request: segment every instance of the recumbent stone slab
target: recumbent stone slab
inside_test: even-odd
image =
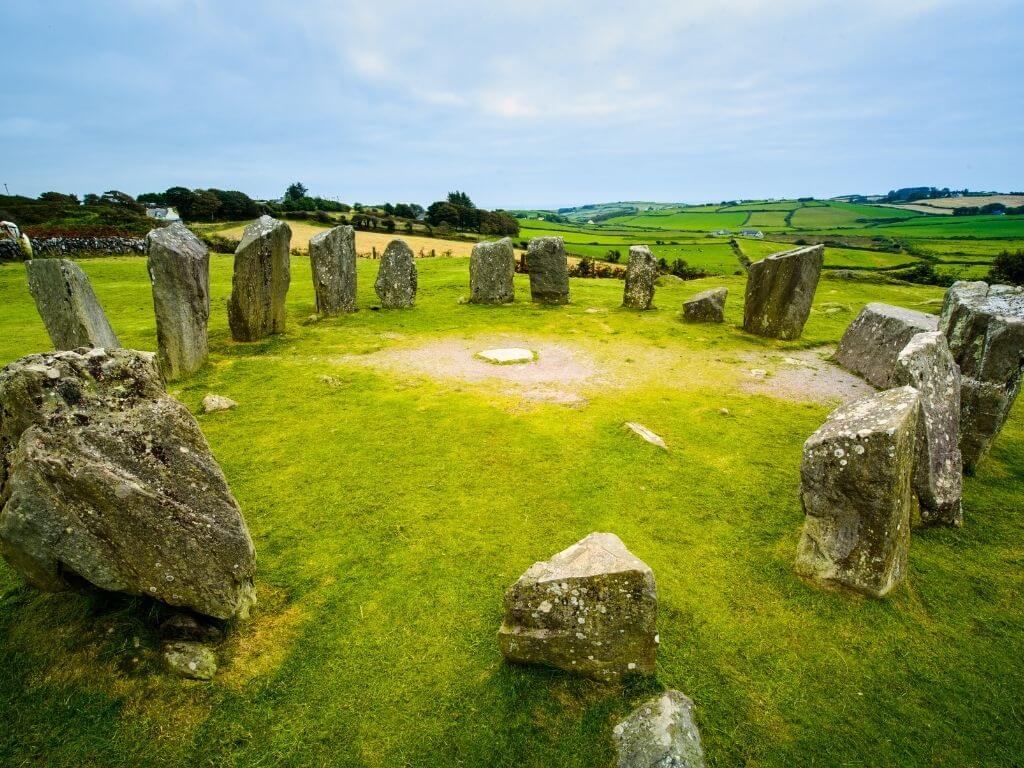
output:
[[[328,316],[356,311],[356,293],[357,287],[355,231],[352,226],[341,225],[315,235],[309,240],[309,253],[317,312]]]
[[[509,347],[510,348],[497,348],[485,350],[478,353],[477,356],[487,362],[500,365],[528,363],[535,361],[535,355],[530,349]]]
[[[146,238],[148,272],[151,280],[157,331],[158,357],[165,379],[173,380],[197,371],[205,364],[208,356],[207,324],[210,312],[209,275],[209,258],[207,246],[182,223],[175,222],[168,226],[151,230]]]
[[[747,268],[743,329],[753,334],[787,340],[799,338],[809,315],[822,267],[824,248],[821,244],[774,254],[752,264]]]
[[[914,474],[914,487],[919,501],[921,523],[960,526],[963,520],[961,505],[963,466],[958,440],[960,408],[960,373],[942,333],[935,331],[915,335],[897,357],[895,372],[895,384],[912,386],[919,392],[921,405],[917,442],[917,456]]]
[[[699,292],[683,303],[681,317],[684,321],[694,323],[724,323],[724,312],[728,289],[724,287],[720,287]]]
[[[514,286],[515,256],[511,238],[506,237],[496,241],[479,242],[473,247],[470,259],[470,302],[480,304],[500,304],[514,302]]]
[[[901,351],[916,334],[935,331],[938,323],[938,316],[901,307],[875,302],[866,305],[846,330],[835,353],[836,362],[874,386],[883,389],[894,387],[896,380],[896,360]]]
[[[237,341],[257,341],[269,335],[284,332],[286,323],[285,303],[290,283],[290,250],[291,230],[286,223],[265,215],[246,227],[235,254],[232,290],[228,305],[228,319],[233,339]]]
[[[120,345],[94,293],[88,278],[78,266],[70,260],[42,258],[29,260],[25,263],[29,289],[55,349],[68,350],[83,347],[116,348]]]
[[[623,306],[629,308],[644,310],[651,308],[655,291],[655,282],[658,277],[658,270],[656,258],[647,245],[630,246],[630,254],[625,276]]]
[[[404,240],[396,239],[390,242],[382,255],[374,289],[384,308],[408,308],[414,306],[417,289],[417,271],[413,252]]]
[[[692,700],[677,690],[668,690],[640,705],[612,730],[617,752],[617,768],[703,768],[705,764],[700,735],[694,720]]]
[[[4,367],[0,379],[0,554],[35,587],[54,592],[87,582],[101,589],[150,597],[221,619],[245,615],[254,601],[255,553],[238,505],[192,414],[181,404],[166,395],[154,354],[139,351],[94,349],[83,353],[72,351],[27,356]]]
[[[960,445],[965,469],[971,473],[990,448],[992,443],[1003,427],[1021,387],[1022,371],[1024,367],[1024,289],[1010,286],[960,281],[947,291],[938,328],[946,334],[951,352],[961,371]]]
[[[537,237],[530,240],[525,259],[526,266],[530,279],[531,297],[534,302],[549,304],[567,304],[569,300],[568,266],[562,237]]]
[[[913,478],[920,396],[911,386],[883,391],[838,408],[804,444],[801,468],[801,502],[806,516],[795,568],[801,576],[821,586],[846,588],[876,597],[884,596],[900,583],[906,572],[911,517],[914,505]]]
[[[499,645],[504,656],[514,662],[543,664],[604,680],[617,679],[624,675],[653,672],[658,641],[656,628],[657,610],[656,586],[651,569],[627,550],[619,538],[611,533],[593,533],[547,561],[534,563],[506,593],[504,621],[498,633]]]

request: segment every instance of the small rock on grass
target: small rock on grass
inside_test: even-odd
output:
[[[670,690],[643,703],[613,729],[613,735],[617,750],[617,768],[703,768],[705,764],[700,735],[693,718],[693,702],[680,691]]]
[[[214,651],[209,647],[201,643],[190,641],[174,641],[165,643],[163,650],[164,660],[169,670],[185,678],[197,680],[211,680],[215,674],[217,669],[217,660]]]
[[[668,448],[663,438],[641,424],[633,422],[626,422],[624,426],[647,442],[668,451]]]
[[[205,396],[202,402],[202,409],[203,413],[208,413],[229,410],[237,407],[238,403],[230,398],[214,394],[210,394]]]

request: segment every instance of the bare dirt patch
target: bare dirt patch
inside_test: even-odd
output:
[[[828,360],[834,352],[833,346],[805,350],[748,354],[742,358],[749,366],[739,388],[747,392],[794,400],[828,403],[845,403],[872,393],[876,390],[866,382]]]

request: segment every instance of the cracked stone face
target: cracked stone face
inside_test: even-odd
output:
[[[29,289],[55,349],[68,350],[82,347],[115,348],[121,346],[110,325],[85,273],[71,260],[40,258],[25,262]]]
[[[877,302],[873,302],[866,305],[845,331],[835,355],[836,361],[846,369],[863,378],[875,387],[886,389],[896,385],[896,361],[901,351],[916,334],[935,331],[937,327],[938,316]]]
[[[796,249],[772,255],[749,266],[745,294],[743,330],[757,335],[788,340],[799,338],[809,315],[823,263],[824,246],[816,245]]]
[[[256,341],[269,335],[284,332],[286,321],[285,301],[290,284],[290,250],[291,231],[288,225],[269,216],[264,216],[247,226],[235,254],[231,296],[228,303],[228,319],[233,339],[237,341]]]
[[[568,266],[562,237],[535,237],[530,242],[524,259],[529,273],[532,300],[539,303],[550,304],[567,304],[569,300]]]
[[[623,307],[644,310],[651,308],[655,291],[655,282],[658,277],[657,261],[654,255],[647,246],[643,245],[630,246],[630,255],[625,277]]]
[[[653,673],[658,640],[656,628],[657,600],[654,578],[650,568],[628,551],[618,537],[609,533],[593,533],[547,561],[534,563],[507,592],[505,598],[505,618],[498,635],[500,649],[508,660],[520,663],[548,665],[602,680],[612,680],[631,674]]]
[[[617,768],[703,768],[705,764],[702,743],[694,718],[692,700],[677,690],[670,690],[647,700],[613,728],[613,737],[617,752]]]

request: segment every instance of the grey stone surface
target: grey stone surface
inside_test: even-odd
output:
[[[915,501],[912,485],[920,402],[919,392],[908,386],[883,391],[838,408],[804,444],[801,468],[801,498],[806,518],[796,560],[798,574],[823,587],[840,587],[877,597],[884,596],[900,583],[906,572],[911,518]]]
[[[698,293],[682,304],[681,319],[686,322],[697,323],[724,323],[724,312],[728,289],[724,287],[720,287],[703,291]]]
[[[896,360],[901,351],[916,334],[937,330],[938,316],[874,301],[866,305],[845,331],[835,354],[836,361],[843,367],[881,389],[891,388],[896,383]]]
[[[64,590],[84,581],[102,589],[150,597],[217,618],[244,615],[255,600],[253,581],[255,558],[252,542],[239,508],[192,414],[182,405],[165,394],[154,354],[136,351],[96,349],[27,356],[4,367],[0,379],[0,553],[36,587],[50,591]]]
[[[748,269],[744,310],[744,330],[757,335],[788,340],[799,338],[809,315],[822,267],[824,248],[821,244],[774,254],[751,264]]]
[[[212,680],[217,670],[217,660],[216,655],[212,648],[200,642],[183,640],[164,643],[163,655],[166,666],[171,671],[185,678],[197,680]]]
[[[94,293],[88,278],[73,261],[54,258],[41,258],[25,262],[29,289],[55,349],[62,350],[84,347],[116,348],[120,345]]]
[[[624,675],[653,673],[658,640],[656,631],[657,601],[655,582],[651,569],[628,551],[618,537],[609,533],[593,533],[545,562],[534,563],[505,594],[505,620],[498,633],[499,645],[504,656],[513,662],[543,664],[604,680],[617,679]]]
[[[208,394],[203,399],[201,404],[203,413],[208,413],[229,410],[237,407],[238,403],[231,399],[224,396],[213,394]]]
[[[506,237],[496,241],[479,242],[473,247],[470,259],[470,302],[481,304],[500,304],[514,302],[514,284],[515,256],[511,238]]]
[[[679,691],[669,690],[639,705],[630,715],[613,728],[613,737],[617,752],[617,768],[705,768],[704,754],[699,732],[694,719],[692,700]]]
[[[563,237],[535,237],[529,243],[528,249],[524,258],[530,281],[531,297],[534,302],[549,304],[567,304],[570,298],[568,270]]]
[[[168,226],[150,231],[146,238],[148,271],[150,275],[157,331],[158,357],[165,378],[171,380],[186,376],[200,369],[206,362],[208,355],[207,325],[210,311],[209,274],[209,258],[207,246],[182,223],[176,222]]]
[[[625,276],[623,303],[624,307],[642,310],[646,310],[651,308],[655,291],[655,282],[658,277],[657,259],[646,245],[630,246],[630,254]]]
[[[317,312],[330,316],[357,310],[356,301],[357,282],[356,265],[355,231],[353,227],[342,225],[314,235],[309,242],[309,251]]]
[[[953,359],[945,337],[940,331],[916,334],[900,353],[895,365],[895,384],[912,386],[919,391],[921,407],[917,441],[917,457],[914,474],[914,486],[919,502],[922,523],[961,526],[963,519],[961,504],[963,467],[958,438],[959,428],[961,382],[959,368]]]
[[[1024,362],[1024,289],[1001,285],[962,281],[956,283],[947,291],[938,328],[946,334],[951,352],[961,371],[961,399],[960,444],[965,469],[971,473],[990,448],[992,443],[1003,427],[1020,389]]]
[[[257,341],[269,335],[284,332],[286,324],[285,302],[290,283],[290,251],[291,230],[286,223],[265,215],[246,227],[235,254],[232,290],[228,305],[228,319],[233,339],[237,341]]]
[[[418,277],[413,252],[406,242],[400,239],[390,241],[381,258],[379,269],[375,284],[375,290],[384,308],[408,308],[414,306],[416,297]]]
[[[219,643],[223,638],[223,631],[211,620],[205,617],[201,619],[190,613],[175,613],[163,622],[159,628],[160,637],[166,641],[190,641],[204,643]]]

